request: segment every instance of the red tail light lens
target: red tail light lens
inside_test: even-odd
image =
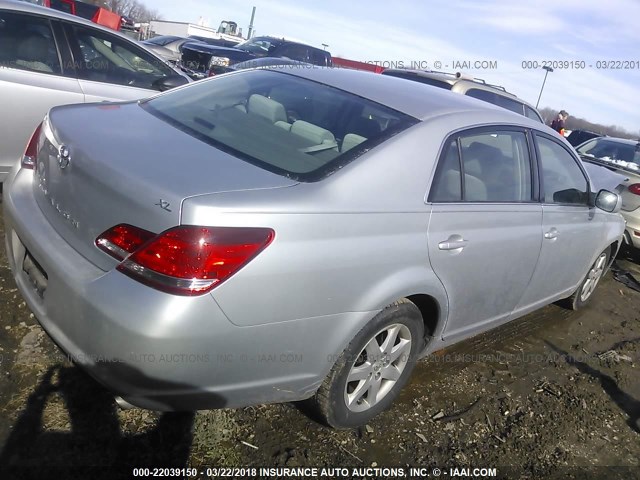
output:
[[[42,126],[41,122],[36,128],[31,137],[28,143],[25,151],[23,156],[21,164],[22,168],[31,169],[35,169],[36,160],[37,154],[38,142]]]
[[[122,260],[132,253],[149,240],[155,236],[153,233],[127,224],[120,224],[106,231],[96,239],[96,246],[118,260]]]
[[[139,281],[159,290],[180,295],[198,295],[209,291],[237,272],[271,243],[275,235],[272,229],[260,228],[180,226],[166,231],[155,237],[147,231],[126,225],[118,225],[95,240],[98,246],[114,257],[125,260],[117,266],[118,270]],[[127,258],[120,257],[125,252],[133,252]],[[115,250],[109,245],[115,245],[120,250]],[[150,240],[146,233],[154,237]]]
[[[636,183],[629,186],[628,189],[631,193],[638,195],[640,195],[640,183]]]

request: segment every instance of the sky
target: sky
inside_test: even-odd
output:
[[[349,2],[344,0],[235,0],[231,3],[218,0],[146,0],[147,6],[160,12],[164,19],[197,23],[201,18],[215,29],[222,20],[234,20],[247,32],[253,5],[257,7],[254,28],[257,35],[277,35],[301,40],[321,48],[323,42],[334,56],[392,66],[400,64],[435,70],[460,71],[499,85],[534,105],[538,99],[544,78],[543,61],[555,68],[547,77],[539,106],[566,110],[572,115],[605,125],[617,125],[640,135],[640,111],[637,106],[640,95],[640,29],[636,26],[640,15],[640,0],[530,0],[526,2],[499,0],[396,0],[357,0]]]

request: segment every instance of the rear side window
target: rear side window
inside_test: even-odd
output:
[[[61,74],[61,66],[56,45],[49,21],[47,19],[29,15],[4,12],[0,12],[0,67],[11,68],[47,74]]]
[[[462,182],[458,142],[454,139],[446,147],[443,159],[437,169],[430,195],[430,201],[435,202],[458,202],[462,201]]]
[[[588,182],[573,156],[561,145],[545,137],[536,135],[542,170],[542,177],[544,197],[544,203],[557,204],[586,205],[588,200]]]
[[[496,93],[475,88],[467,90],[466,95],[470,96],[501,107],[522,115],[524,114],[523,108],[523,104],[512,99]]]
[[[317,181],[393,135],[418,122],[418,120],[379,104],[334,88],[277,71],[267,70],[252,70],[228,74],[195,84],[185,89],[174,91],[142,103],[141,107],[185,132],[211,145],[268,170],[302,181]]]
[[[526,134],[520,131],[497,131],[491,132],[463,135],[449,145],[441,165],[438,166],[432,189],[431,202],[447,202],[463,200],[467,202],[501,202],[518,203],[532,201],[532,188],[531,165]]]

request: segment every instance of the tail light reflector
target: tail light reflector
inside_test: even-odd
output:
[[[640,195],[640,183],[636,183],[629,186],[628,189],[631,193],[638,195]]]
[[[96,244],[99,248],[115,258],[119,260],[123,260],[146,242],[155,236],[153,233],[127,224],[120,224],[106,231],[97,238]]]
[[[31,137],[26,147],[21,163],[22,168],[31,169],[35,169],[37,153],[39,136],[42,128],[42,122],[36,128]]]
[[[274,230],[266,228],[179,226],[166,231],[156,236],[148,232],[129,225],[118,225],[101,235],[96,241],[97,246],[116,258],[124,260],[117,266],[118,270],[140,282],[159,290],[179,295],[198,295],[209,291],[233,275],[269,245],[275,236]]]

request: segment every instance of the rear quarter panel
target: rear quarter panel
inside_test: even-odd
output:
[[[276,233],[275,241],[237,274],[215,289],[212,294],[232,323],[246,326],[349,312],[376,312],[399,298],[418,293],[433,295],[446,317],[446,295],[440,282],[430,269],[427,246],[427,230],[431,208],[423,201],[440,142],[437,136],[423,136],[420,123],[360,157],[350,164],[322,181],[266,191],[236,192],[188,198],[183,204],[182,224],[272,227]]]

